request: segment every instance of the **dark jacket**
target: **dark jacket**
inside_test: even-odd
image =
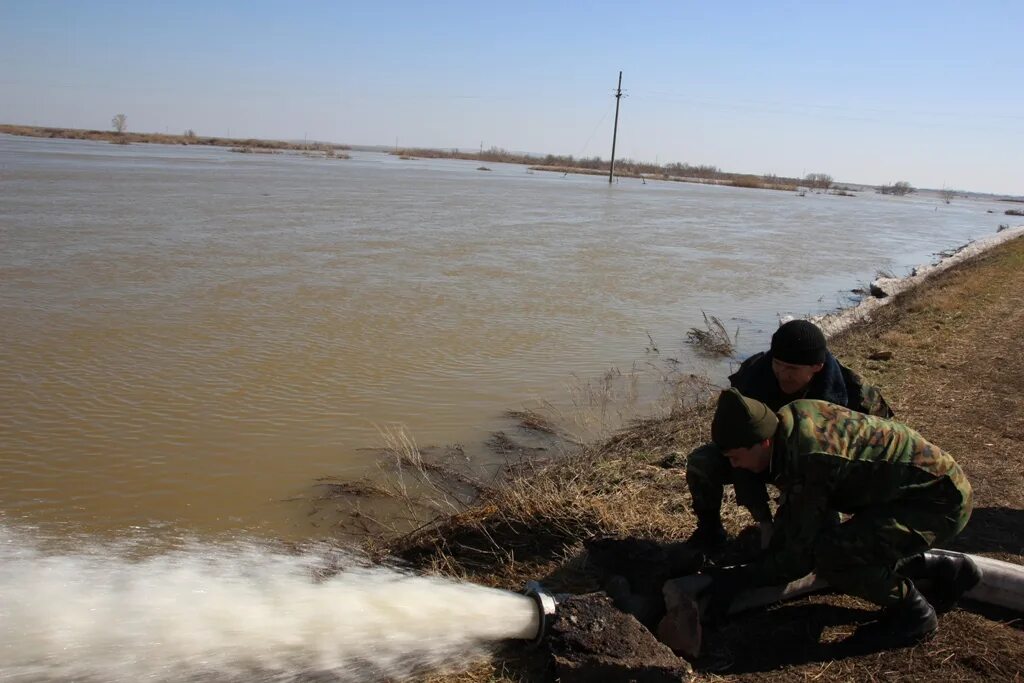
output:
[[[891,419],[894,414],[876,387],[866,384],[858,374],[839,363],[831,353],[827,352],[823,369],[815,375],[805,392],[798,396],[787,396],[782,393],[772,369],[772,355],[770,351],[755,354],[743,362],[735,373],[729,377],[730,383],[745,396],[760,401],[776,412],[791,401],[799,399],[820,400],[846,407],[854,411]]]

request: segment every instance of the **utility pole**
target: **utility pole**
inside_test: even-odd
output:
[[[617,128],[619,112],[619,107],[622,94],[621,86],[622,76],[622,71],[620,70],[619,74],[617,90],[615,95],[616,99],[616,109],[614,126],[613,131],[613,137],[609,175],[609,185],[613,182],[615,155],[615,150],[617,134]]]

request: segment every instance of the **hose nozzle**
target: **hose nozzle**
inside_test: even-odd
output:
[[[545,637],[555,616],[558,604],[555,595],[545,590],[539,581],[531,580],[525,584],[524,594],[535,601],[538,611],[538,624],[537,633],[532,642],[533,646],[539,644]]]

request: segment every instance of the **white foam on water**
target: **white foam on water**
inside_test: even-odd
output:
[[[514,593],[432,577],[422,577],[387,568],[356,566],[322,579],[330,560],[323,552],[292,556],[254,544],[218,546],[193,543],[182,549],[142,559],[131,559],[131,546],[91,545],[56,554],[44,551],[24,533],[0,527],[0,680],[29,681],[68,680],[108,681],[219,680],[365,680],[398,678],[428,669],[459,667],[485,654],[489,645],[509,638],[528,638],[537,631],[538,615],[532,599]]]

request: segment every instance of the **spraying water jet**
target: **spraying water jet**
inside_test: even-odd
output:
[[[552,630],[558,598],[534,581],[521,593],[373,565],[330,547],[289,554],[258,543],[213,544],[187,543],[177,550],[140,555],[138,545],[85,542],[72,549],[46,550],[38,537],[0,526],[0,679],[18,681],[96,680],[113,681],[152,680],[294,681],[321,677],[339,681],[394,680],[430,671],[459,669],[490,654],[495,644],[517,640],[541,643]]]

